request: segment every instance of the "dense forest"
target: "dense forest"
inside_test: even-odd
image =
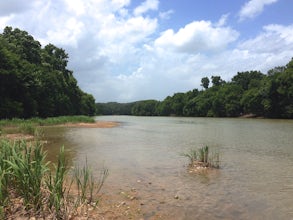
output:
[[[178,116],[221,117],[236,117],[249,114],[256,116],[272,118],[293,118],[293,58],[287,65],[269,70],[267,74],[256,71],[239,72],[228,82],[223,81],[220,76],[203,77],[201,81],[202,90],[195,89],[184,93],[176,93],[172,96],[166,97],[163,101],[147,100],[128,103],[96,103],[93,96],[84,92],[79,88],[71,70],[67,70],[68,55],[63,49],[50,44],[42,47],[40,43],[25,31],[6,27],[0,37],[0,118],[10,118],[17,117],[21,118],[57,116],[64,115],[93,115],[97,113],[108,115],[167,116],[173,115]]]
[[[41,44],[25,31],[18,29],[12,29],[12,27],[6,27],[0,37],[0,118],[10,118],[17,117],[21,118],[40,117],[45,117],[65,115],[94,115],[96,108],[93,96],[84,92],[78,87],[77,82],[73,75],[73,72],[67,69],[68,55],[64,50],[51,44],[41,47]]]
[[[293,118],[293,58],[286,66],[270,69],[266,75],[258,71],[253,71],[239,72],[232,78],[230,82],[225,82],[220,76],[204,77],[201,80],[202,90],[195,89],[184,93],[176,93],[172,96],[166,97],[163,101],[147,100],[130,103],[97,103],[97,108],[100,113],[109,115],[114,114],[118,115],[121,114],[143,116],[168,116],[172,115],[177,116],[214,117],[238,117],[244,115],[248,115],[271,118]]]

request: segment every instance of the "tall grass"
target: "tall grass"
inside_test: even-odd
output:
[[[64,146],[62,146],[59,153],[57,165],[54,165],[54,172],[50,171],[47,177],[46,181],[46,185],[49,191],[49,204],[50,209],[54,209],[55,215],[56,215],[58,219],[64,217],[65,207],[64,196],[65,190],[65,186],[64,184],[68,169],[66,161],[65,156]]]
[[[5,219],[7,214],[15,211],[10,206],[16,198],[21,201],[25,210],[35,216],[46,216],[46,214],[54,215],[55,219],[66,219],[68,207],[76,205],[77,203],[73,204],[69,198],[71,185],[65,185],[66,179],[74,179],[78,182],[78,186],[81,190],[75,201],[83,202],[87,201],[91,204],[96,194],[101,188],[107,175],[107,171],[101,181],[96,182],[90,168],[87,164],[81,169],[75,168],[76,175],[70,178],[68,175],[69,171],[66,161],[64,146],[60,148],[57,164],[55,164],[52,170],[49,162],[46,162],[46,153],[44,152],[41,144],[37,142],[30,144],[24,141],[18,142],[11,142],[7,140],[0,140],[0,219]]]
[[[20,196],[24,199],[24,203],[27,208],[32,208],[36,210],[40,210],[42,199],[42,193],[41,189],[44,176],[48,169],[45,159],[46,155],[43,151],[41,144],[37,142],[33,147],[28,145],[26,142],[21,142],[15,145],[12,149],[12,154],[9,160],[4,160],[9,166],[8,170],[11,175],[11,181],[15,188],[19,196]]]
[[[58,117],[40,118],[22,119],[16,118],[4,120],[0,120],[0,135],[6,133],[22,133],[27,134],[34,135],[37,133],[41,133],[42,130],[38,127],[42,126],[46,126],[63,124],[68,123],[82,123],[80,122],[89,123],[94,123],[95,121],[96,120],[92,117],[86,116],[80,115],[82,116],[60,116]]]
[[[76,205],[80,205],[86,203],[92,204],[94,198],[94,194],[97,194],[101,189],[104,183],[106,178],[108,175],[108,170],[104,168],[101,172],[99,181],[94,176],[93,172],[90,168],[86,159],[85,165],[81,167],[77,166],[74,168],[73,172],[73,176],[72,183],[74,183],[77,189],[78,196],[77,197]]]
[[[190,162],[189,165],[192,166],[210,167],[215,168],[219,168],[220,166],[220,157],[219,152],[214,149],[215,150],[209,150],[211,149],[207,146],[203,146],[205,147],[195,148],[190,149],[188,152],[187,152],[180,154],[188,158]]]
[[[94,118],[92,117],[81,115],[77,116],[61,116],[57,117],[39,118],[21,119],[17,118],[0,120],[0,127],[9,126],[16,126],[21,124],[28,123],[34,125],[54,125],[68,123],[78,123],[80,122],[91,123],[95,122]]]

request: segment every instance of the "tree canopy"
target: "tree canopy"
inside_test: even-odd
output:
[[[208,117],[237,117],[248,114],[256,116],[272,118],[293,118],[293,58],[286,66],[280,67],[276,67],[264,74],[258,71],[251,71],[239,72],[232,78],[230,82],[225,82],[220,76],[204,77],[201,80],[201,86],[205,89],[200,91],[196,89],[183,93],[176,93],[172,96],[166,97],[163,101],[149,100],[141,101],[130,104],[122,104],[128,108],[127,112],[133,115],[158,116],[168,116],[172,115],[181,116]],[[99,107],[103,106],[104,110],[108,108],[108,104],[101,104],[100,102]],[[118,115],[121,112],[113,110]],[[116,103],[117,110],[119,103]],[[102,114],[106,112],[101,111]],[[210,81],[212,84],[210,87]]]
[[[0,118],[9,118],[18,117],[22,118],[37,117],[44,117],[66,115],[91,115],[95,114],[96,108],[93,96],[84,92],[78,87],[77,82],[73,75],[72,71],[67,69],[68,54],[62,49],[50,44],[42,48],[41,44],[25,31],[16,28],[6,27],[0,37]]]

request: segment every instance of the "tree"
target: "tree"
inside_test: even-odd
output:
[[[232,82],[242,87],[243,90],[247,90],[251,81],[254,80],[261,80],[264,76],[265,75],[258,71],[248,71],[244,72],[238,72],[237,75],[232,78]]]
[[[156,110],[158,103],[158,101],[154,100],[146,100],[142,101],[136,102],[132,108],[132,114],[138,116],[155,116],[156,114]]]
[[[41,57],[40,53],[41,49],[41,44],[25,31],[19,30],[21,29],[15,28],[13,31],[12,27],[6,27],[3,32],[2,37],[7,40],[10,44],[14,46],[14,52],[18,54],[23,59],[31,63],[38,64],[41,62]]]
[[[0,37],[0,90],[1,94],[0,99],[0,118],[8,118],[19,117],[23,118],[34,117],[44,117],[64,115],[82,114],[93,115],[95,112],[95,101],[93,96],[85,93],[77,86],[77,82],[71,71],[67,69],[68,55],[64,50],[51,44],[47,45],[42,49],[40,43],[26,32],[18,29],[13,29],[10,27],[6,27]]]
[[[208,89],[209,85],[210,82],[208,77],[203,77],[201,80],[201,85],[204,89]]]
[[[224,83],[226,82],[222,80],[220,76],[213,76],[211,77],[213,86],[219,86],[223,84]]]

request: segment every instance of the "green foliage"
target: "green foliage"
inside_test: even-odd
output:
[[[6,27],[0,37],[0,118],[11,118],[16,117],[20,118],[41,117],[45,117],[65,115],[94,115],[96,110],[94,97],[89,94],[85,93],[78,87],[77,82],[73,75],[72,71],[67,69],[68,55],[63,49],[50,44],[42,48],[40,43],[25,31],[14,29],[10,27]]]
[[[213,76],[211,77],[213,86],[219,86],[225,83],[226,82],[222,80],[220,76]]]
[[[25,133],[34,134],[35,131],[36,133],[36,126],[51,125],[55,125],[69,123],[78,123],[82,122],[87,123],[93,123],[96,121],[93,117],[81,115],[77,116],[61,116],[57,117],[39,118],[21,119],[17,118],[2,120],[0,120],[0,127],[11,126],[19,127],[19,131]]]
[[[86,200],[90,204],[95,198],[96,193],[98,193],[103,185],[108,174],[108,169],[103,169],[101,179],[97,181],[94,177],[90,167],[87,165],[81,169],[75,168],[76,173],[74,177],[80,184],[78,185],[83,189],[82,194],[78,194],[75,201],[80,201],[74,204],[70,199],[70,189],[71,185],[66,185],[65,181],[69,179],[68,174],[69,169],[66,162],[65,152],[64,147],[60,148],[57,164],[52,167],[46,160],[46,154],[43,150],[41,144],[37,142],[32,145],[24,141],[11,143],[7,140],[0,140],[0,215],[1,219],[6,219],[6,215],[12,211],[10,205],[15,199],[22,200],[26,211],[36,216],[44,216],[49,213],[54,215],[54,219],[67,219],[69,209],[77,205],[76,207]]]
[[[126,103],[109,102],[107,103],[96,103],[97,113],[97,114],[108,115],[131,115],[131,110],[133,106],[134,106],[136,102]]]
[[[57,165],[54,164],[54,171],[53,173],[50,169],[49,173],[46,177],[45,184],[48,189],[49,193],[48,204],[50,209],[54,210],[56,214],[57,219],[63,219],[65,214],[64,215],[65,209],[65,180],[68,170],[68,168],[66,162],[65,155],[64,146],[60,148],[60,151],[58,156]]]
[[[109,108],[108,111],[101,111],[102,115],[105,112],[113,112],[113,114],[124,114],[124,113],[136,115],[149,116],[157,115],[160,116],[182,116],[205,117],[237,117],[248,114],[250,115],[273,118],[293,118],[293,58],[285,67],[277,67],[268,71],[267,75],[257,71],[238,72],[237,75],[232,78],[231,82],[226,82],[219,76],[212,76],[211,81],[213,85],[209,88],[210,79],[207,77],[202,77],[201,84],[205,90],[199,91],[196,89],[183,93],[176,93],[172,96],[168,96],[162,101],[148,100],[131,103],[120,104],[116,103]],[[107,109],[107,105],[99,104]]]
[[[201,85],[204,89],[208,89],[210,81],[208,77],[203,77],[201,80]]]
[[[153,100],[146,100],[144,101],[140,101],[135,103],[132,108],[131,111],[132,115],[141,116],[155,116],[156,114],[156,109],[158,102],[159,101]]]
[[[31,123],[21,123],[19,127],[19,131],[22,133],[27,134],[34,135],[37,129],[38,128]]]
[[[41,189],[43,178],[48,169],[45,163],[45,159],[46,155],[43,153],[42,146],[37,142],[33,147],[28,145],[26,142],[15,143],[11,146],[11,150],[7,150],[7,146],[10,145],[6,142],[2,142],[1,145],[4,146],[2,150],[5,150],[4,155],[5,153],[4,163],[5,169],[1,168],[9,175],[8,179],[11,186],[15,188],[18,195],[24,199],[24,204],[27,209],[33,209],[37,211],[41,208],[42,200],[43,199]]]

